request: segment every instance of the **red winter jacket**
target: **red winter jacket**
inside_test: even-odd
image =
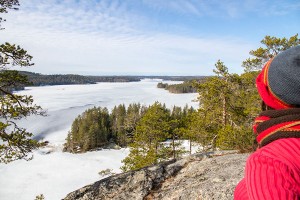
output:
[[[239,200],[255,199],[260,200],[285,200],[283,199],[293,200],[300,199],[300,138],[283,138],[275,141],[259,149],[251,155],[246,162],[245,177],[237,186],[234,193],[234,199]]]

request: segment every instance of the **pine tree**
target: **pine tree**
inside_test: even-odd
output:
[[[102,147],[108,144],[110,138],[112,137],[110,131],[110,117],[107,108],[103,108],[99,107],[98,108],[94,107],[85,111],[85,112],[77,117],[72,124],[71,130],[70,130],[66,139],[66,143],[64,145],[64,150],[74,153],[80,152],[84,152]]]
[[[247,119],[246,108],[244,104],[245,95],[244,90],[247,85],[245,85],[246,82],[238,74],[230,74],[227,67],[220,60],[215,64],[216,69],[214,71],[216,76],[209,78],[204,82],[198,84],[199,97],[200,107],[197,114],[192,121],[193,124],[201,124],[201,127],[193,125],[198,128],[195,130],[201,131],[201,143],[204,147],[208,145],[213,148],[217,147],[225,149],[233,149],[238,148],[238,144],[237,140],[238,132],[241,132],[242,128],[245,124],[245,120]],[[194,127],[191,131],[195,131]],[[228,138],[232,138],[229,141]]]
[[[171,157],[175,158],[173,159],[181,157],[186,151],[182,145],[182,140],[186,137],[190,138],[187,133],[187,129],[189,125],[188,122],[190,116],[194,111],[195,110],[191,107],[189,109],[187,105],[182,109],[181,107],[174,106],[171,112],[170,129],[170,140],[171,138],[170,150],[169,150],[173,156]],[[167,150],[166,153],[168,152]]]
[[[111,116],[111,121],[112,133],[113,137],[117,144],[121,146],[125,146],[127,145],[127,141],[126,137],[124,124],[126,115],[126,109],[124,104],[120,104],[119,106],[115,106],[112,111]]]
[[[253,57],[243,62],[243,66],[245,69],[245,73],[238,75],[229,73],[227,67],[220,61],[217,62],[215,72],[216,76],[206,79],[204,82],[196,84],[199,94],[200,107],[196,115],[191,121],[190,134],[193,135],[193,132],[202,132],[200,135],[206,138],[213,138],[212,143],[214,143],[214,138],[216,138],[215,145],[220,148],[225,149],[239,149],[242,151],[250,151],[254,137],[252,133],[252,124],[253,120],[258,114],[260,110],[260,103],[261,101],[255,86],[255,80],[265,62],[282,51],[299,44],[298,33],[288,39],[284,38],[279,38],[267,36],[262,40],[263,47],[250,51],[250,53]]]
[[[162,143],[168,136],[169,131],[170,127],[169,122],[169,117],[170,115],[168,111],[165,106],[157,102],[150,106],[137,125],[135,135],[134,133],[133,141],[130,146],[130,154],[122,161],[124,165],[121,170],[125,171],[132,170],[147,166],[164,160],[164,156],[162,153]]]
[[[44,115],[44,113],[41,109],[41,107],[34,104],[32,96],[18,95],[13,93],[13,89],[17,88],[24,84],[28,84],[27,77],[18,73],[17,71],[8,71],[9,68],[17,66],[24,67],[33,65],[32,61],[32,56],[28,54],[26,50],[17,45],[6,42],[6,43],[0,45],[0,162],[7,163],[19,159],[24,159],[28,160],[32,158],[29,154],[40,145],[36,140],[31,139],[33,134],[23,128],[18,126],[18,120],[19,120],[33,114]],[[6,13],[11,9],[17,10],[19,5],[20,5],[18,0],[2,0],[0,3],[0,13]],[[4,30],[1,28],[2,22],[6,20],[0,17],[0,30]]]
[[[136,130],[136,127],[138,123],[142,116],[142,107],[139,103],[137,104],[131,104],[128,106],[126,116],[124,120],[124,127],[129,144],[130,143],[133,137]]]
[[[282,38],[273,37],[269,36],[265,36],[263,40],[260,42],[265,46],[257,48],[256,50],[252,50],[249,52],[252,57],[245,60],[242,64],[245,70],[245,72],[256,71],[257,71],[261,70],[264,65],[267,61],[275,56],[279,53],[291,47],[296,46],[300,44],[300,39],[298,38],[298,34],[294,34],[296,35],[292,36],[288,39],[284,37]]]

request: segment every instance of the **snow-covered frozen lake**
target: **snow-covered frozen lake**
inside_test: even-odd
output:
[[[119,174],[122,165],[121,160],[125,158],[129,153],[128,149],[114,150],[105,150],[80,154],[62,153],[62,146],[73,121],[81,113],[88,108],[95,106],[107,107],[110,111],[115,106],[123,103],[127,105],[131,103],[140,103],[144,105],[149,105],[157,101],[165,103],[167,107],[188,105],[197,108],[199,103],[192,101],[197,98],[197,94],[172,94],[165,90],[156,88],[157,83],[162,81],[146,79],[140,82],[120,83],[101,83],[90,85],[67,85],[36,87],[29,87],[19,93],[33,96],[36,104],[41,106],[48,111],[48,117],[34,116],[30,117],[19,122],[19,124],[34,133],[34,137],[50,142],[49,146],[34,152],[34,159],[30,161],[19,160],[8,164],[0,164],[0,200],[33,200],[38,194],[44,194],[46,200],[52,200],[61,199],[66,196],[69,192],[96,181],[102,178],[97,172],[108,168]]]

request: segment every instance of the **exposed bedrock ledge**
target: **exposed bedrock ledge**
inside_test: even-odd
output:
[[[215,152],[203,154],[195,154],[179,160],[173,160],[137,170],[115,175],[101,180],[70,193],[64,200],[106,200],[110,199],[119,200],[139,200],[144,199],[148,200],[157,199],[165,199],[163,200],[176,199],[180,200],[187,199],[191,200],[194,199],[233,199],[233,192],[236,185],[241,179],[244,173],[244,166],[248,154],[239,154],[228,152]]]

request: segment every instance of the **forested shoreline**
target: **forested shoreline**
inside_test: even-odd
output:
[[[94,84],[98,82],[131,82],[140,81],[140,77],[130,76],[86,76],[74,74],[62,74],[46,75],[37,73],[22,71],[20,71],[20,74],[25,75],[28,77],[29,84],[27,86],[34,86],[55,85],[59,85],[80,84]]]
[[[206,80],[204,79],[209,77],[204,77],[200,79],[187,80],[182,83],[178,84],[171,84],[160,82],[157,84],[157,88],[161,88],[169,91],[169,92],[178,94],[179,93],[195,93],[197,92],[197,88],[195,86],[196,83]]]
[[[15,91],[24,90],[28,86],[43,86],[62,85],[85,84],[95,84],[98,82],[137,82],[143,79],[158,79],[172,81],[184,81],[184,83],[190,83],[191,80],[200,79],[204,76],[136,76],[132,75],[125,76],[127,75],[121,76],[88,76],[73,74],[60,74],[46,75],[38,73],[30,72],[26,71],[6,70],[2,70],[0,73],[0,78],[2,78],[14,76],[14,77],[18,76],[26,81],[20,83],[20,84],[16,82],[9,85],[11,86],[7,86],[7,90],[11,91]],[[177,84],[173,84],[169,86],[172,88],[178,88]],[[178,93],[184,93],[186,92],[181,92],[177,89]],[[175,93],[171,88],[169,91]]]
[[[24,71],[20,71],[19,74],[27,76],[29,83],[25,86],[36,86],[53,85],[57,85],[80,84],[95,84],[98,82],[137,82],[142,80],[143,79],[158,79],[174,81],[185,81],[197,79],[201,79],[203,77],[201,76],[146,76],[124,75],[116,75],[108,76],[110,75],[99,76],[95,75],[95,76],[88,75],[68,74],[61,74],[45,75],[43,74]]]

